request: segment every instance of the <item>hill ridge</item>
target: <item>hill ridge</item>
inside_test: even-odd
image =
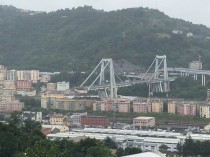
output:
[[[133,64],[144,68],[148,66],[156,55],[167,55],[170,66],[187,66],[189,62],[201,55],[204,63],[204,68],[210,68],[210,63],[208,62],[210,47],[209,41],[210,33],[210,29],[202,25],[197,25],[178,19],[171,18],[163,13],[153,9],[141,8],[133,8],[107,12],[100,10],[96,10],[89,6],[75,8],[71,10],[67,9],[47,13],[43,12],[24,11],[10,6],[0,6],[0,32],[1,36],[0,43],[0,63],[12,68],[39,69],[43,71],[62,71],[66,70],[83,71],[91,70],[102,58],[112,58],[117,61],[120,60],[125,60]],[[177,33],[172,31],[179,31],[183,33]],[[192,35],[187,37],[188,32]]]

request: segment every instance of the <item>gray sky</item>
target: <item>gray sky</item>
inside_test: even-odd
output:
[[[0,4],[3,5],[12,5],[18,8],[37,11],[54,11],[58,9],[70,8],[75,7],[87,5],[90,5],[97,9],[103,9],[107,11],[121,9],[125,8],[140,7],[145,7],[157,9],[163,12],[171,17],[184,19],[184,20],[193,22],[194,23],[199,24],[203,24],[209,27],[210,27],[210,0],[0,0]]]

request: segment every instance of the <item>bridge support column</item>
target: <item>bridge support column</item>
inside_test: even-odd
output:
[[[197,82],[197,74],[194,74],[193,76],[195,81],[196,80]]]
[[[202,86],[205,86],[206,85],[206,81],[205,76],[206,75],[202,74]]]
[[[161,82],[159,83],[160,91],[161,92],[163,92],[163,90]]]
[[[204,74],[204,86],[206,86],[206,79]]]

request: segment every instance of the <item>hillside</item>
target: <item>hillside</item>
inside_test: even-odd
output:
[[[156,10],[141,8],[126,9],[117,11],[107,12],[101,10],[97,10],[87,6],[74,9],[59,10],[55,12],[46,13],[44,12],[40,13],[29,11],[25,11],[9,6],[0,6],[0,63],[11,68],[39,69],[43,71],[54,71],[75,70],[84,71],[89,70],[95,66],[101,59],[110,57],[117,61],[124,61],[129,62],[136,66],[147,67],[152,61],[156,54],[166,54],[168,58],[168,64],[171,66],[187,66],[189,61],[194,60],[199,55],[201,55],[204,63],[204,68],[210,68],[210,62],[207,61],[210,57],[210,38],[210,29],[202,25],[197,25],[178,19],[173,19]],[[173,34],[171,30],[181,30],[183,34]],[[192,32],[195,36],[187,38],[186,33]]]

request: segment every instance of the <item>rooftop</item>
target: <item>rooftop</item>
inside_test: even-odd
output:
[[[152,152],[146,152],[144,153],[136,154],[125,156],[123,157],[161,157],[163,156]]]
[[[51,118],[63,118],[65,116],[62,114],[54,114],[49,117]]]
[[[137,119],[146,120],[153,119],[155,117],[137,117],[133,119]]]

